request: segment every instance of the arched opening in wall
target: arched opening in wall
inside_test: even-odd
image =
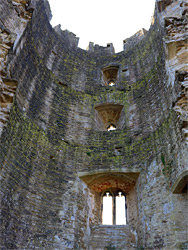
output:
[[[115,84],[116,83],[112,80],[110,80],[108,84],[110,86],[114,86]]]
[[[112,225],[113,223],[113,201],[112,194],[108,191],[107,190],[104,194],[102,200],[103,198],[102,207],[103,205],[102,214],[102,224],[107,225]]]
[[[125,121],[125,117],[123,107],[123,105],[110,103],[105,103],[107,104],[102,104],[95,107],[95,121],[97,129],[97,130],[106,131],[110,131],[123,128]]]
[[[116,126],[112,124],[110,124],[107,128],[108,131],[116,130]]]
[[[100,173],[80,176],[80,177],[94,193],[94,198],[93,202],[94,206],[93,213],[97,216],[93,216],[93,224],[116,225],[124,225],[129,224],[136,228],[138,223],[138,213],[137,209],[138,207],[137,202],[136,183],[139,173],[133,173],[111,172],[104,173]]]
[[[126,223],[126,214],[127,216],[126,208],[127,210],[126,201],[126,197],[124,193],[120,190],[116,191],[105,191],[103,195],[102,196],[102,224],[105,225],[125,225]]]
[[[188,170],[185,171],[179,175],[179,176],[175,182],[172,188],[172,193],[177,194],[186,193],[188,189]]]
[[[116,216],[116,225],[122,225],[126,224],[127,218],[127,210],[126,201],[126,197],[120,190],[116,196],[115,195],[115,200]]]
[[[102,73],[104,85],[109,86],[113,86],[117,84],[118,78],[118,73],[119,67],[117,66],[110,66],[106,67],[102,69]]]

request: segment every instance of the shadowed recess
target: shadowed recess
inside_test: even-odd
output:
[[[111,189],[120,189],[125,192],[127,193],[128,192],[134,187],[137,179],[139,175],[139,173],[124,173],[115,172],[111,173],[104,173],[89,175],[82,176],[80,177],[88,186],[90,188],[96,192],[103,192],[104,190]]]
[[[107,129],[111,124],[117,128],[119,124],[118,123],[120,119],[123,107],[123,105],[116,104],[112,104],[108,103],[107,104],[103,104],[96,107],[95,106],[96,113],[97,111],[96,117],[96,121],[99,128],[101,128],[101,130],[107,130]]]

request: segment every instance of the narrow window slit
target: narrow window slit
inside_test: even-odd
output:
[[[111,131],[116,130],[116,126],[112,124],[110,124],[107,128],[108,131]]]
[[[125,201],[125,197],[126,196],[122,195],[122,192],[118,192],[118,196],[116,196],[116,225],[125,225],[126,223],[126,212]]]
[[[113,223],[113,209],[112,211],[113,204],[112,197],[110,193],[108,192],[107,191],[103,197],[103,209],[102,224],[107,225],[112,225]]]
[[[110,86],[114,86],[115,84],[116,83],[112,80],[110,80],[108,84]]]

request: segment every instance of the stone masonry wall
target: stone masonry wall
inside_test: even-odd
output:
[[[14,45],[15,46],[22,34],[27,24],[28,20],[30,20],[32,15],[32,10],[29,6],[28,1],[2,1],[0,7],[0,16],[1,14],[0,23],[0,92],[0,135],[5,125],[6,126],[13,100],[17,85],[17,82],[9,76],[7,76],[6,67],[7,62],[8,58],[8,53]]]
[[[109,241],[109,229],[101,226],[101,197],[103,188],[111,186],[127,190],[127,198],[129,213],[129,230],[125,232],[125,241],[133,231],[134,238],[132,248],[173,250],[186,249],[186,205],[187,193],[172,194],[172,187],[182,173],[187,169],[188,151],[186,142],[187,120],[187,105],[186,30],[186,1],[164,1],[157,1],[153,24],[145,36],[120,53],[114,54],[112,45],[106,48],[95,46],[86,51],[77,47],[78,38],[71,32],[61,31],[60,27],[52,28],[49,21],[51,15],[47,1],[30,1],[33,13],[27,21],[16,43],[14,39],[9,45],[12,33],[5,30],[12,26],[12,31],[21,25],[20,16],[26,16],[21,11],[24,5],[21,1],[17,4],[7,1],[0,3],[1,11],[6,8],[9,14],[4,16],[3,47],[8,43],[6,54],[1,61],[4,66],[3,84],[7,85],[11,93],[11,105],[1,96],[9,111],[5,111],[1,120],[6,121],[6,126],[2,126],[2,134],[0,138],[0,186],[1,214],[0,249],[63,249],[86,250],[95,248],[95,237],[102,237],[101,230],[105,239],[103,248],[110,244],[116,247],[119,239],[123,250],[128,246],[116,236],[118,228],[111,231],[112,241]],[[121,118],[122,126],[114,131],[98,131],[96,124],[96,106],[105,105],[122,105]],[[113,87],[104,85],[103,68],[114,65],[118,70],[117,82]],[[96,181],[95,190],[89,185],[97,175],[101,175],[100,183]],[[178,30],[181,25],[185,26],[182,33]],[[169,19],[172,14],[174,9],[175,18]],[[175,28],[177,35],[171,37]],[[12,17],[19,23],[13,24]],[[10,110],[10,116],[6,116]]]

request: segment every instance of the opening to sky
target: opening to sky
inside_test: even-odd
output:
[[[135,1],[127,0],[97,0],[93,1],[87,0],[49,0],[53,16],[51,22],[53,27],[61,23],[61,30],[68,30],[74,33],[79,38],[79,47],[83,49],[87,48],[90,41],[101,46],[107,46],[107,43],[113,43],[116,53],[123,50],[123,40],[133,35],[142,28],[149,29],[154,10],[155,0],[133,0]]]
[[[109,193],[107,193],[106,196],[103,197],[103,209],[102,224],[105,225],[112,225],[113,223],[113,218],[112,214],[113,216],[112,205],[112,196],[109,195]]]
[[[116,196],[116,224],[118,225],[122,225],[126,224],[126,219],[125,204],[125,196],[122,195],[120,191],[119,196]]]
[[[119,191],[118,195],[115,196],[115,201],[113,201],[113,199],[110,193],[108,191],[103,198],[103,203],[102,220],[102,224],[105,225],[113,225],[113,206],[115,210],[115,214],[114,223],[117,225],[125,225],[126,223],[126,215],[125,200],[125,196],[121,194],[123,193]]]

